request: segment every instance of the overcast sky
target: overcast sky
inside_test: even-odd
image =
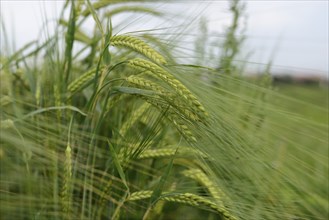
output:
[[[329,48],[328,43],[328,11],[329,5],[328,0],[314,0],[306,1],[290,0],[283,1],[256,0],[252,1],[246,1],[247,7],[246,13],[248,17],[246,36],[247,34],[246,48],[253,53],[249,59],[250,64],[257,68],[267,63],[271,60],[276,71],[285,70],[291,73],[303,73],[320,75],[328,77],[328,52]],[[15,44],[15,48],[19,48],[24,44],[40,37],[40,30],[45,20],[51,20],[59,15],[63,1],[36,1],[0,0],[1,4],[1,17],[5,22],[8,34]],[[209,29],[213,32],[218,32],[218,27],[229,23],[227,7],[227,1],[187,1],[180,0],[179,2],[188,3],[183,6],[189,8],[199,16],[205,17],[209,22]],[[185,13],[183,8],[174,4],[173,10],[181,10]],[[50,31],[56,22],[50,22],[48,28]]]

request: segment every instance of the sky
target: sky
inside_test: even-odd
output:
[[[251,1],[246,1],[246,9],[245,14],[247,19],[245,35],[247,36],[244,49],[251,54],[248,58],[249,66],[253,69],[262,68],[271,60],[273,72],[286,72],[292,74],[310,74],[323,76],[328,78],[329,65],[328,44],[328,34],[329,24],[328,22],[329,0],[312,0],[308,1],[304,0],[280,0],[273,1],[267,0],[255,0]],[[55,0],[50,1],[6,0],[0,0],[1,12],[1,22],[5,22],[10,42],[15,42],[16,49],[33,40],[41,38],[45,33],[39,30],[45,26],[44,21],[48,18],[47,29],[50,35],[55,24],[54,19],[59,16],[63,1]],[[222,34],[224,29],[222,29],[230,23],[227,1],[214,0],[210,1],[198,1],[180,0],[179,3],[172,6],[173,11],[194,13],[198,16],[205,17],[209,24],[209,32],[216,33]]]

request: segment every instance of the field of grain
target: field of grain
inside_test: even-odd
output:
[[[217,66],[206,65],[207,50],[204,44],[206,36],[195,35],[191,40],[195,49],[184,52],[182,43],[188,35],[188,29],[162,35],[153,34],[154,30],[122,32],[129,22],[116,23],[114,17],[119,14],[123,17],[132,12],[171,22],[164,12],[159,12],[152,4],[141,1],[85,1],[67,1],[63,9],[62,17],[58,20],[56,32],[45,41],[35,41],[12,53],[4,49],[1,54],[0,147],[0,219],[68,219],[144,219],[181,220],[216,219],[328,219],[328,85],[277,84],[272,82],[270,63],[259,78],[251,80],[244,75],[244,67],[234,62],[244,41],[239,31],[243,2],[232,0],[229,11],[232,15],[232,21],[218,49],[222,53],[213,55],[212,60],[217,60]],[[93,24],[93,33],[85,31],[83,26],[87,19]],[[194,27],[204,30],[206,24],[196,22]]]

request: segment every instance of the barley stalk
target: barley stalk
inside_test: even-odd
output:
[[[93,40],[86,34],[77,27],[76,26],[74,37],[75,40],[82,42],[86,44],[92,44],[93,42]],[[61,25],[68,26],[68,22],[62,19],[60,19],[59,22]],[[76,16],[77,19],[80,16]]]
[[[132,36],[124,35],[118,35],[120,36],[115,36],[111,38],[111,40],[110,44],[113,46],[127,47],[145,56],[155,62],[160,64],[164,64],[167,62],[166,61],[163,56],[156,51],[143,41],[138,38]]]
[[[55,102],[55,106],[61,106],[61,95],[60,90],[57,85],[54,85],[54,94]]]
[[[55,102],[55,106],[61,106],[62,102],[61,101],[61,95],[60,90],[57,85],[54,85],[54,94]],[[60,119],[62,115],[61,110],[57,110],[57,118]]]
[[[108,195],[111,189],[112,185],[112,180],[108,180],[106,183],[105,187],[103,188],[102,193],[99,200],[98,207],[98,214],[99,216],[102,212],[105,206],[106,200],[107,202],[106,195]]]

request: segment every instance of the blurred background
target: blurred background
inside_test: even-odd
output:
[[[328,9],[328,1],[245,1],[245,7],[241,26],[241,33],[245,38],[242,52],[236,62],[247,62],[247,72],[254,73],[262,71],[270,61],[272,65],[272,74],[281,75],[286,75],[301,79],[312,78],[319,80],[328,79]],[[13,50],[18,49],[29,42],[52,34],[56,25],[56,20],[59,16],[64,2],[59,0],[43,1],[17,1],[1,0],[1,19],[5,24],[8,40]],[[167,11],[174,15],[172,18],[179,20],[178,15],[182,17],[189,17],[194,21],[203,20],[207,25],[208,40],[212,43],[221,41],[224,37],[225,30],[230,23],[232,15],[229,11],[229,1],[195,1],[174,1],[166,3],[158,3],[152,5],[160,10]],[[137,22],[130,22],[129,27],[135,29],[140,27],[140,31],[148,27],[153,28],[157,21],[149,20],[141,24]],[[5,42],[2,30],[1,41],[2,48]],[[121,32],[128,32],[128,27],[124,27]],[[182,16],[181,11],[186,12]],[[88,30],[88,24],[84,27]],[[115,18],[120,20],[120,16]]]

